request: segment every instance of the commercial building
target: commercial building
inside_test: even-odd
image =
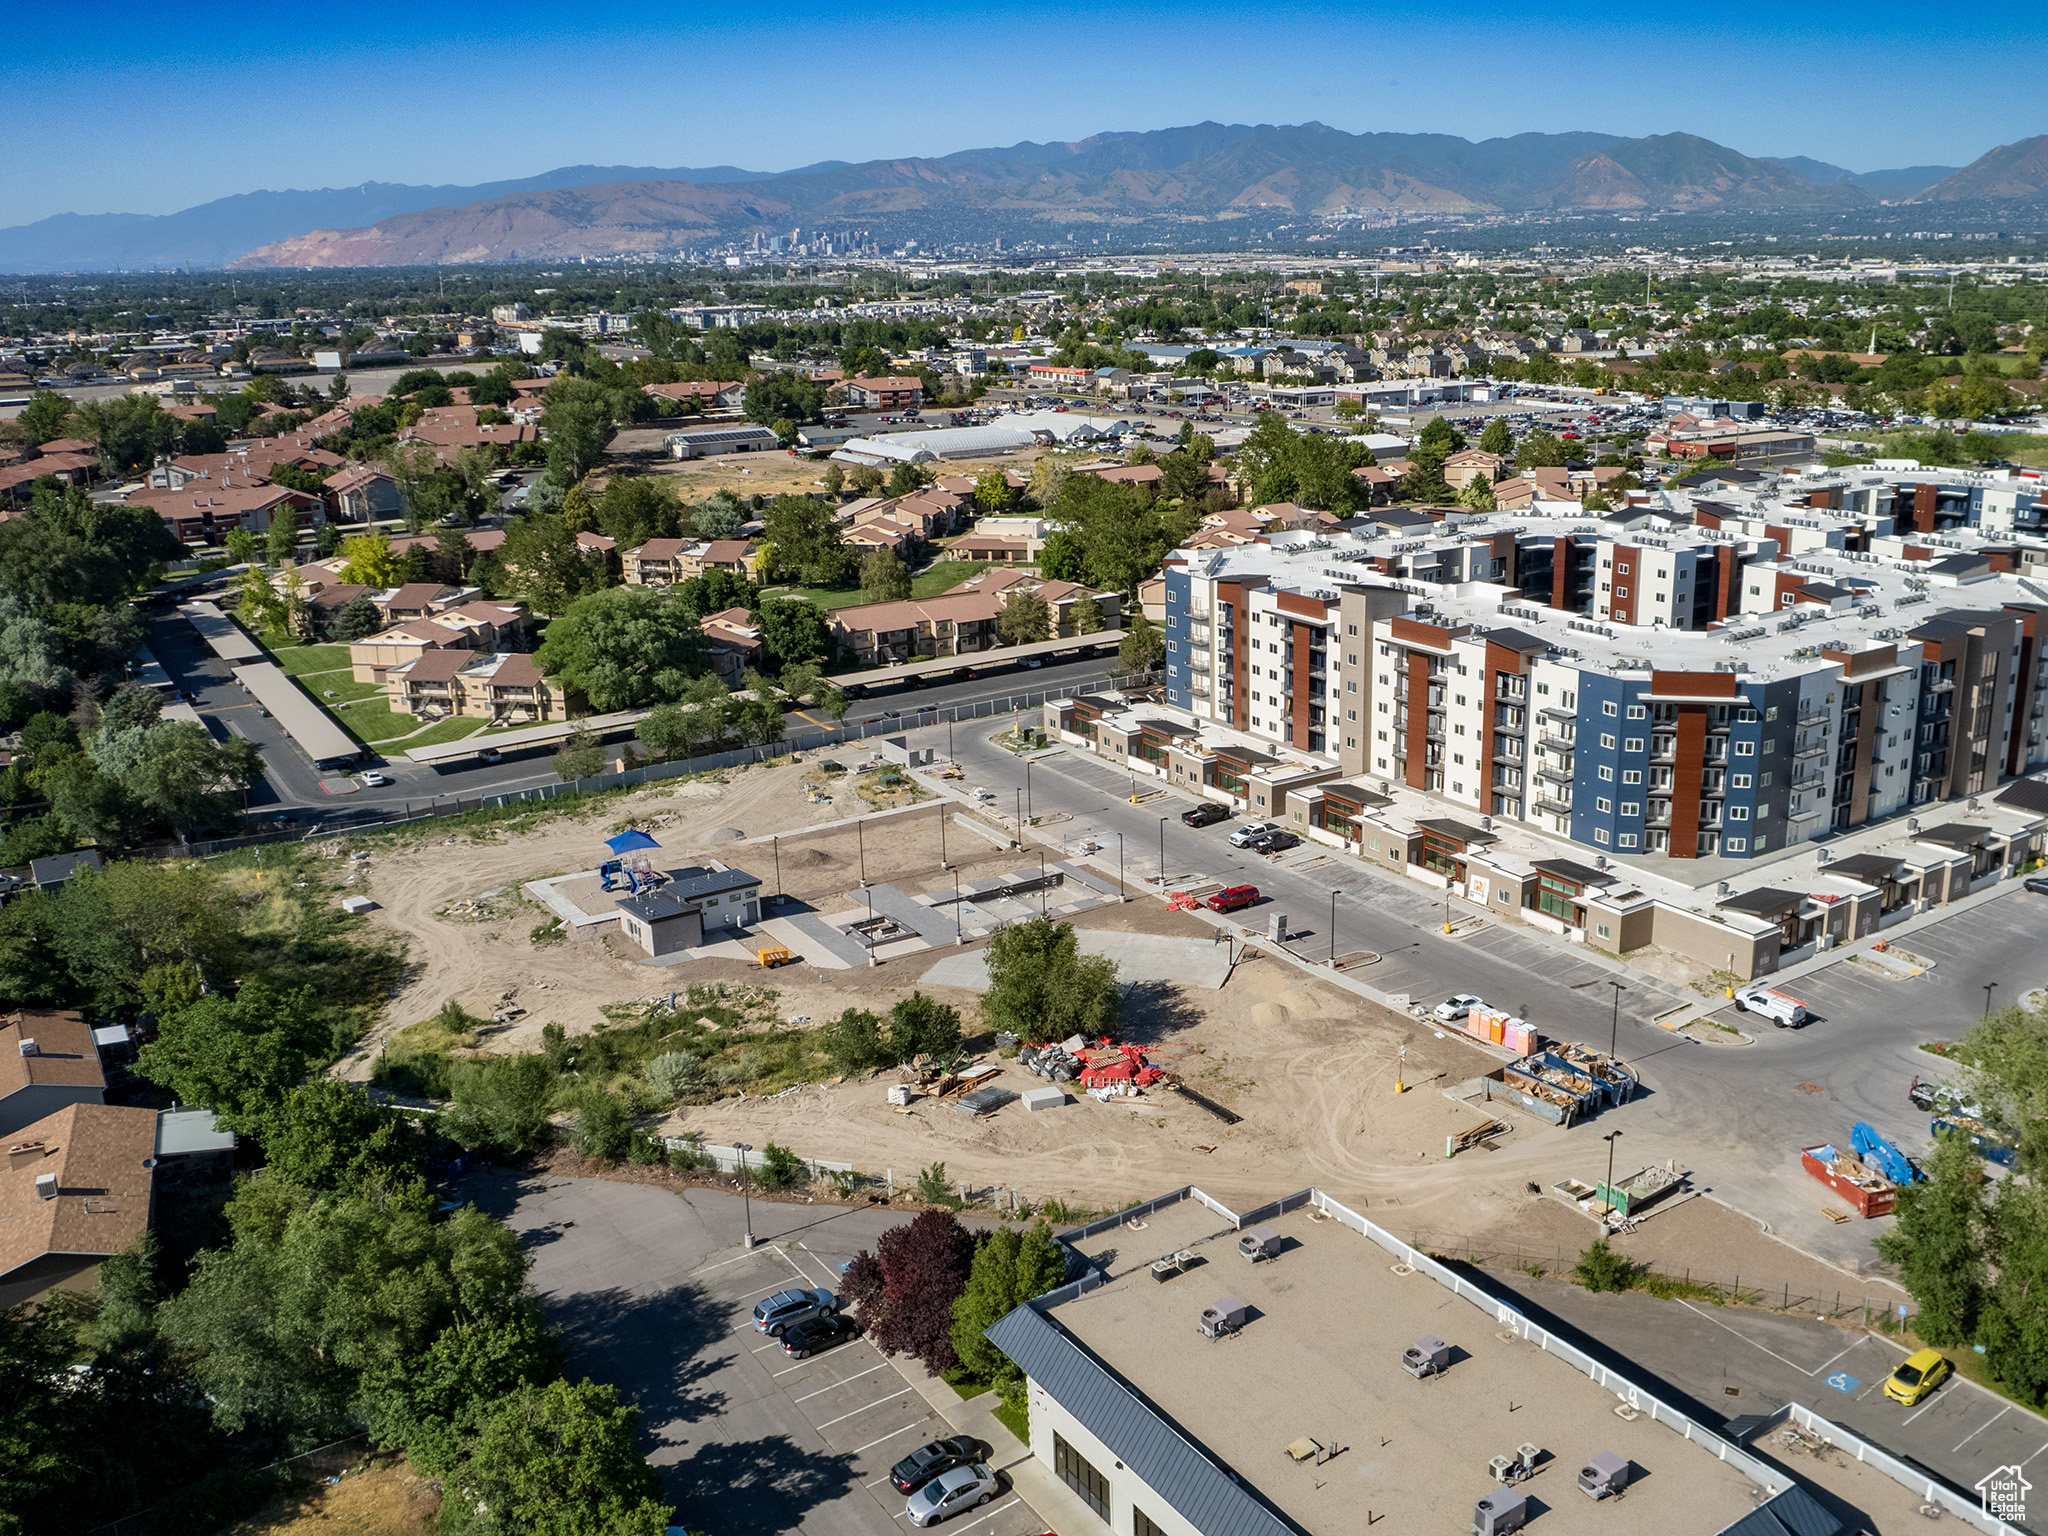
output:
[[[665,439],[670,456],[680,460],[734,453],[771,451],[780,446],[780,440],[770,428],[750,423],[727,422],[683,429],[668,434]]]
[[[1826,1536],[1905,1525],[1930,1501],[1975,1530],[2001,1530],[1971,1499],[1929,1486],[1908,1468],[1796,1404],[1748,1424],[1740,1442],[1662,1400],[1628,1368],[1597,1360],[1471,1278],[1457,1274],[1313,1188],[1242,1216],[1192,1187],[1064,1235],[1077,1254],[1101,1253],[1077,1280],[999,1319],[986,1334],[1026,1375],[1031,1453],[1110,1532],[1149,1536],[1336,1536],[1381,1524],[1394,1532],[1511,1532],[1533,1517],[1558,1534],[1659,1532],[1666,1536]],[[1799,1475],[1771,1457],[1763,1432],[1788,1422],[1853,1452],[1853,1458],[1800,1458]]]
[[[760,880],[744,871],[715,863],[705,867],[687,867],[668,872],[660,884],[617,900],[620,925],[625,935],[653,957],[739,936],[740,931],[760,922]]]

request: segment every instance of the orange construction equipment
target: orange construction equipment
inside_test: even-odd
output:
[[[779,945],[762,947],[756,951],[757,963],[764,968],[772,968],[793,963],[796,958],[788,948]]]

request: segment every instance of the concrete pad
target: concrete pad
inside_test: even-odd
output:
[[[1085,929],[1078,934],[1081,952],[1106,956],[1117,963],[1119,980],[1125,983],[1169,983],[1218,991],[1227,979],[1230,967],[1227,947],[1209,940]],[[923,978],[926,984],[956,986],[981,991],[989,985],[984,951],[941,959]]]
[[[1021,1095],[1021,1102],[1027,1111],[1035,1112],[1063,1107],[1068,1101],[1068,1095],[1060,1088],[1048,1086],[1026,1090]]]

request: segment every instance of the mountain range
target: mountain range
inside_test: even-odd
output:
[[[992,233],[1041,239],[1121,228],[1182,226],[1393,211],[1453,214],[1528,213],[1554,210],[1848,214],[1883,202],[2048,199],[2048,135],[1993,149],[1968,167],[1925,166],[1859,173],[1805,157],[1751,157],[1694,135],[1525,134],[1476,142],[1443,134],[1348,133],[1317,123],[1285,126],[1205,124],[854,164],[834,160],[776,174],[735,168],[564,167],[538,176],[468,187],[368,184],[350,189],[246,193],[168,215],[63,215],[0,231],[0,271],[84,270],[134,266],[329,267],[540,260],[674,250],[763,233],[884,226],[897,238],[986,239]]]

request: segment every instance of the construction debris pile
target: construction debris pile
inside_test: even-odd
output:
[[[1091,1048],[1079,1034],[1059,1043],[1021,1049],[1019,1063],[1036,1075],[1061,1083],[1076,1082],[1098,1100],[1138,1094],[1142,1089],[1167,1081],[1167,1073],[1148,1060],[1141,1046],[1115,1044],[1105,1035]]]

